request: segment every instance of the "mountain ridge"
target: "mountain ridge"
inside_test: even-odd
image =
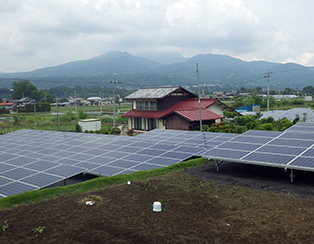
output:
[[[314,68],[292,63],[283,64],[264,61],[244,61],[227,55],[213,54],[199,54],[189,58],[185,58],[180,54],[172,52],[158,55],[148,53],[144,56],[140,57],[125,52],[113,51],[85,60],[78,60],[54,66],[42,68],[27,72],[11,73],[0,73],[0,87],[4,86],[4,79],[26,79],[36,82],[40,81],[42,86],[47,87],[59,84],[78,84],[84,86],[91,86],[101,82],[109,82],[115,74],[118,79],[122,81],[123,86],[132,85],[135,87],[142,86],[177,85],[183,85],[192,86],[196,84],[196,62],[198,65],[201,82],[211,86],[224,87],[224,89],[234,89],[243,86],[249,87],[254,86],[266,87],[265,76],[266,72],[270,72],[271,88],[276,89],[287,87],[297,87],[301,88],[305,86],[312,85],[314,81]],[[165,65],[147,58],[149,56],[153,57],[155,55],[155,60],[163,57],[179,61]],[[8,80],[6,80],[5,86],[8,86]],[[167,63],[165,59],[162,63]]]

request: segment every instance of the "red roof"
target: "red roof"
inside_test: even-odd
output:
[[[160,119],[172,113],[175,113],[191,121],[199,121],[199,110],[198,99],[185,99],[166,110],[162,111],[154,111],[134,110],[134,109],[122,115],[122,117],[132,117],[153,118]],[[220,119],[224,117],[206,109],[211,105],[220,100],[216,99],[201,99],[201,114],[202,120],[209,120]]]
[[[0,103],[0,106],[10,106],[11,104],[11,106],[15,104],[13,103]]]
[[[198,121],[200,120],[199,113],[199,109],[193,109],[189,110],[181,110],[175,111],[175,113],[189,120],[190,121]],[[213,112],[207,109],[201,109],[201,116],[202,120],[209,120],[220,119],[224,118],[224,117]]]

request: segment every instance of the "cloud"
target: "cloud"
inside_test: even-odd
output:
[[[306,52],[299,55],[294,58],[290,58],[283,61],[283,63],[298,63],[305,66],[313,66],[314,62],[314,53],[310,52]]]
[[[126,51],[131,53],[157,51],[176,51],[187,57],[193,56],[201,53],[217,53],[230,55],[248,60],[262,60],[282,62],[294,56],[296,62],[305,62],[305,58],[297,58],[302,54],[314,52],[313,48],[310,23],[312,18],[311,8],[314,4],[308,0],[301,0],[306,3],[307,9],[302,5],[281,0],[267,0],[260,2],[245,0],[161,0],[157,1],[137,0],[68,0],[62,1],[44,0],[11,0],[0,3],[0,54],[2,58],[0,62],[0,70],[5,72],[26,71],[76,60],[90,58],[113,50]],[[309,57],[306,63],[314,65],[314,61]]]

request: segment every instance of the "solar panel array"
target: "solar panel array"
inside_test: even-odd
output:
[[[42,188],[84,172],[97,175],[110,176],[163,167],[174,164],[195,156],[202,156],[211,159],[286,168],[314,171],[314,123],[298,123],[284,132],[260,131],[249,131],[243,134],[233,134],[186,131],[163,130],[157,129],[134,137],[92,134],[86,133],[57,132],[47,131],[21,130],[0,136],[1,149],[0,156],[0,197],[10,196],[19,193]]]
[[[204,152],[203,156],[213,159],[225,161],[271,166],[310,171],[314,171],[314,123],[298,123],[284,132],[260,131],[249,131],[238,137],[232,139],[227,142],[219,144],[215,147]]]
[[[198,146],[201,142],[198,134],[193,133],[188,137],[189,143],[182,144],[183,137],[171,131],[166,138],[164,133],[154,132],[160,135],[154,140],[150,137],[154,137],[154,133],[150,136],[143,136],[133,137],[79,133],[26,130],[21,130],[0,136],[0,141],[2,148],[0,155],[0,197],[8,196],[23,192],[42,188],[84,172],[98,175],[109,176],[168,166],[180,162],[189,158],[194,155],[199,155],[204,148]]]
[[[296,115],[298,115],[301,121],[312,123],[314,122],[314,114],[312,109],[310,108],[291,108],[293,109],[285,110],[275,110],[266,112],[262,112],[262,117],[260,118],[264,118],[273,117],[276,121],[281,119],[286,118],[292,122],[296,117]],[[242,114],[244,115],[251,114],[256,114],[256,112],[243,112]]]

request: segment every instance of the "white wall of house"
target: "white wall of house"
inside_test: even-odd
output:
[[[223,107],[220,105],[216,103],[213,104],[209,107],[208,108],[209,110],[217,114],[222,115],[223,115]]]
[[[163,119],[159,120],[158,121],[158,127],[156,128],[161,129],[166,129],[166,127],[164,125]]]
[[[128,117],[128,130],[131,130],[132,128],[132,117]]]
[[[80,120],[78,123],[80,126],[82,132],[87,131],[85,130],[90,131],[90,130],[95,131],[101,129],[101,120],[99,119],[86,119],[84,120]]]

